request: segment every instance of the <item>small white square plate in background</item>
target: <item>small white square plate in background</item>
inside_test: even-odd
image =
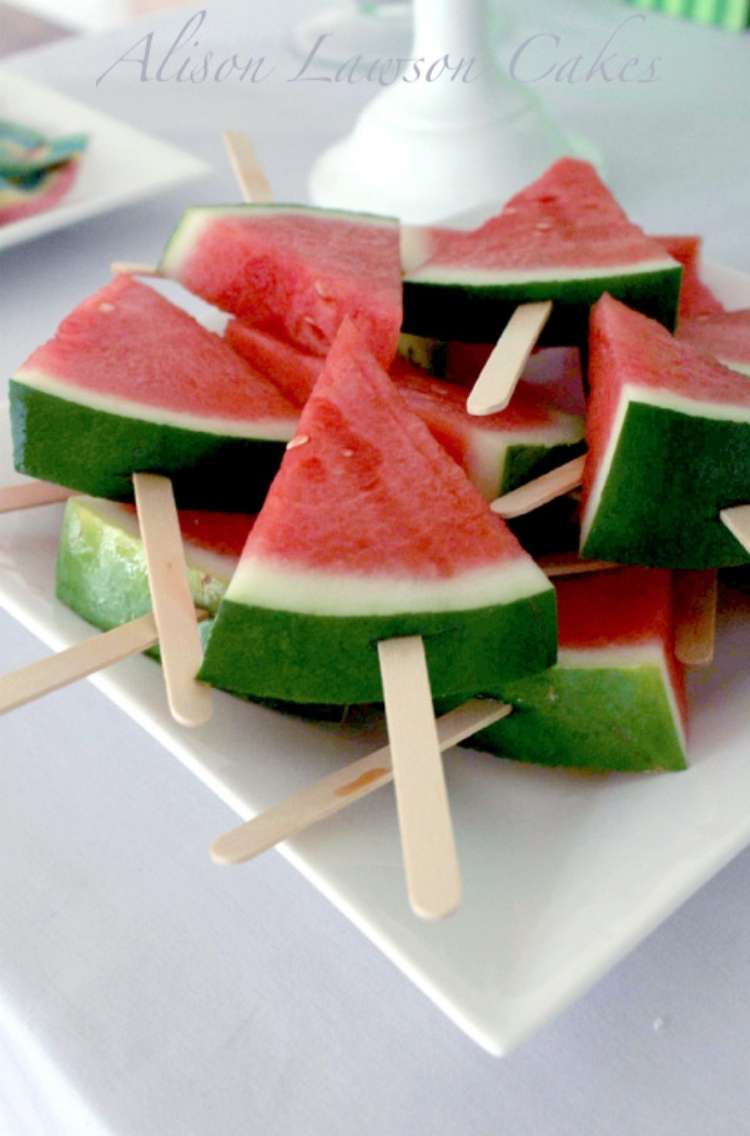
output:
[[[492,1055],[505,1055],[596,981],[750,841],[750,722],[750,584],[746,598],[720,623],[715,666],[690,676],[692,720],[689,771],[680,774],[598,776],[517,764],[459,748],[446,755],[446,770],[464,886],[460,911],[440,924],[422,924],[411,914],[406,898],[392,789],[381,790],[281,848],[284,855],[465,1032]],[[155,663],[138,656],[94,677],[92,682],[155,737],[227,805],[226,828],[237,822],[231,811],[247,818],[382,743],[378,726],[355,733],[343,727],[305,722],[218,693],[213,721],[195,732],[180,728],[169,716]],[[54,563],[62,508],[56,506],[0,517],[0,604],[55,651],[91,635],[93,630],[54,599]],[[709,267],[704,277],[729,307],[750,306],[750,275]],[[7,412],[0,408],[0,485],[13,479]]]
[[[202,161],[168,143],[163,142],[89,106],[4,68],[0,68],[0,118],[16,121],[51,136],[81,132],[89,135],[89,146],[82,159],[76,180],[64,198],[49,210],[0,226],[0,255],[4,249],[80,221],[147,198],[208,173],[210,168]]]

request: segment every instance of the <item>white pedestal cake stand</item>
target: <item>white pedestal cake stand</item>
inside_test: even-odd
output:
[[[424,60],[421,79],[411,82],[397,81],[375,96],[363,111],[352,133],[320,156],[311,173],[309,191],[314,204],[397,215],[408,223],[430,223],[496,200],[500,204],[562,154],[577,150],[555,125],[531,91],[503,75],[493,60],[490,44],[487,0],[414,0],[414,58]],[[447,55],[452,66],[464,59],[464,67],[456,74],[438,62]],[[475,62],[468,72],[465,64],[473,58]],[[431,82],[425,76],[433,64]]]

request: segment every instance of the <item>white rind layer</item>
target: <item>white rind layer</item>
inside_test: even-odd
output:
[[[739,406],[735,404],[690,398],[662,388],[655,389],[628,383],[623,386],[617,410],[603,459],[600,465],[581,520],[581,545],[585,543],[600,505],[602,497],[616,453],[628,408],[632,404],[648,405],[656,408],[673,411],[687,416],[717,421],[731,421],[750,425],[750,406]]]
[[[141,541],[140,529],[135,512],[118,503],[85,496],[75,498],[75,503],[103,521],[106,525],[123,532],[134,540]],[[236,569],[238,557],[215,552],[193,542],[183,534],[186,558],[189,567],[228,583]]]
[[[718,361],[728,368],[733,370],[745,376],[750,377],[750,362],[744,361],[735,361],[728,358],[717,356]]]
[[[16,381],[39,391],[92,409],[119,416],[194,432],[241,439],[284,442],[291,440],[297,429],[298,419],[280,419],[240,420],[205,416],[152,406],[117,396],[100,394],[87,388],[68,383],[38,371],[21,368],[13,377]]]
[[[513,431],[477,427],[470,429],[467,462],[469,478],[488,502],[494,500],[501,489],[509,448],[516,446],[543,446],[549,448],[564,445],[572,445],[584,439],[584,421],[573,415],[561,415],[554,422],[546,426]]]
[[[662,642],[656,638],[648,642],[631,646],[605,646],[601,648],[559,648],[556,668],[561,669],[598,669],[619,671],[651,666],[657,667],[661,673],[662,681],[675,729],[684,754],[686,752],[687,740],[684,720],[679,708],[666,655]]]
[[[247,204],[234,206],[208,207],[194,206],[187,210],[166,249],[160,265],[163,274],[172,277],[178,276],[188,254],[195,248],[203,234],[217,219],[228,217],[246,218],[252,215],[254,220],[301,216],[305,216],[314,219],[319,218],[323,224],[339,221],[376,227],[391,229],[398,225],[397,219],[367,214],[359,214],[338,210],[322,210],[296,205]]]
[[[535,563],[525,556],[486,568],[468,570],[450,578],[431,579],[413,575],[362,575],[301,567],[293,568],[283,561],[260,558],[251,555],[242,557],[225,597],[237,603],[284,611],[324,616],[385,616],[406,613],[464,611],[510,603],[549,591],[553,586]]]
[[[536,268],[512,269],[495,269],[457,265],[426,264],[412,272],[405,278],[409,282],[445,284],[461,284],[481,286],[510,286],[538,282],[560,282],[650,274],[679,268],[679,262],[667,257],[606,266],[547,266]]]

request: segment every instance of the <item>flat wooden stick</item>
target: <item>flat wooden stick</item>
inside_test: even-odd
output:
[[[725,509],[720,512],[720,518],[723,523],[746,551],[750,552],[750,505],[742,505],[731,508]]]
[[[617,563],[600,560],[582,560],[576,552],[540,556],[537,560],[539,566],[549,578],[553,578],[579,574],[584,574],[611,570],[622,567]]]
[[[428,227],[400,224],[400,241],[401,269],[403,274],[407,274],[413,271],[430,257],[434,240],[431,229]]]
[[[238,826],[219,837],[211,847],[211,857],[218,865],[237,864],[247,861],[333,815],[392,781],[393,777],[390,748],[386,746],[330,774],[244,824]],[[474,699],[442,716],[436,722],[440,751],[448,749],[510,713],[510,706],[488,699]]]
[[[711,569],[703,571],[682,570],[674,572],[675,653],[679,661],[688,666],[705,666],[710,664],[714,659],[717,597],[717,570]]]
[[[0,678],[0,715],[88,676],[134,654],[147,650],[158,642],[158,633],[153,615],[149,614],[107,632],[101,633],[59,653],[45,658]]]
[[[581,456],[559,467],[496,499],[490,505],[491,510],[507,520],[530,512],[573,490],[581,483],[586,456]]]
[[[273,192],[248,137],[241,131],[228,130],[224,132],[223,137],[230,163],[244,200],[247,203],[267,204],[273,201]]]
[[[0,488],[0,513],[4,513],[38,507],[61,502],[73,495],[73,491],[44,481],[33,481]]]
[[[421,918],[432,920],[443,918],[454,911],[460,902],[461,886],[442,761],[435,722],[423,640],[418,635],[379,641],[378,650],[408,895],[412,909]]]
[[[197,726],[205,723],[211,717],[212,707],[211,689],[195,679],[202,661],[202,648],[189,584],[182,540],[171,482],[166,478],[153,474],[135,473],[133,477],[137,510],[148,571],[153,611],[159,634],[160,650],[169,706],[174,719],[185,726]]]
[[[482,416],[498,412],[506,408],[510,401],[531,353],[552,311],[553,304],[550,300],[519,305],[514,312],[478,377],[467,399],[467,409],[470,414]]]
[[[151,277],[160,277],[161,274],[157,266],[150,264],[136,262],[120,261],[115,261],[111,263],[110,269],[113,275],[122,274]]]

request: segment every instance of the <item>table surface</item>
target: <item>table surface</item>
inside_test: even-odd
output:
[[[271,854],[239,870],[217,870],[205,850],[233,816],[150,738],[85,683],[0,720],[4,781],[0,819],[6,851],[0,860],[0,1129],[11,1136],[214,1136],[266,1131],[276,1136],[403,1136],[410,1133],[537,1136],[704,1136],[745,1131],[748,1105],[750,853],[743,854],[574,1007],[502,1063],[480,1052],[278,856]],[[250,131],[279,196],[300,197],[315,153],[349,127],[371,89],[311,83],[305,91],[276,77],[263,85],[140,83],[135,64],[119,67],[97,87],[95,78],[153,28],[153,60],[166,51],[186,17],[172,15],[102,37],[73,39],[12,59],[13,67],[197,152],[217,170],[204,184],[11,250],[2,257],[0,361],[9,374],[73,303],[102,283],[111,258],[153,259],[182,204],[235,196],[218,132],[230,125]],[[541,81],[536,89],[557,112],[604,150],[610,179],[629,212],[650,231],[704,231],[708,255],[750,270],[750,230],[747,226],[749,39],[653,16],[616,30],[631,13],[615,4],[546,0],[534,6],[534,21],[509,27],[505,58],[533,32],[545,32],[559,62],[580,53],[590,63],[614,30],[625,54],[659,59],[654,83]],[[201,45],[223,55],[267,53],[288,76],[294,65],[285,48],[290,27],[311,9],[303,0],[279,0],[272,6],[219,2],[209,5]],[[0,668],[10,670],[40,656],[40,645],[0,613]]]

